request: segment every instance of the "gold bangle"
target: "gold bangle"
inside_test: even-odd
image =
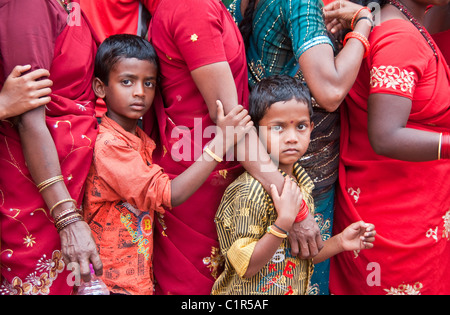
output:
[[[77,201],[71,198],[66,198],[68,199],[64,199],[58,202],[54,205],[53,206],[50,210],[50,214],[52,215],[52,213],[56,207],[62,204],[70,201],[74,203],[76,207]]]
[[[204,149],[204,153],[205,152],[209,155],[216,161],[219,163],[223,162],[223,159],[221,158],[213,152],[212,151],[207,145]]]
[[[63,179],[63,176],[62,175],[58,175],[58,176],[53,177],[44,181],[37,185],[37,188],[40,189],[44,186],[45,186],[50,183],[57,180]]]
[[[441,153],[442,143],[442,139],[443,133],[440,133],[439,143],[438,148],[438,160],[441,160]]]
[[[288,237],[288,235],[286,234],[280,233],[274,230],[272,225],[267,228],[267,233],[271,234],[279,238],[280,238],[284,239]]]
[[[51,186],[58,182],[64,181],[64,179],[62,175],[61,176],[53,177],[55,178],[44,185],[42,187],[42,183],[38,185],[39,192],[41,192]],[[41,187],[39,187],[40,185]]]

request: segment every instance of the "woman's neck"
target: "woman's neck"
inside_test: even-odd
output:
[[[408,10],[411,15],[413,15],[416,20],[423,25],[424,21],[424,19],[427,7],[427,4],[418,3],[417,1],[409,0],[397,0],[397,2],[401,4]]]

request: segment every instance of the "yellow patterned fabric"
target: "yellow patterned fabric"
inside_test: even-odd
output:
[[[277,220],[277,214],[272,199],[259,182],[246,172],[233,182],[226,190],[215,218],[222,255],[225,259],[225,269],[215,283],[212,290],[212,295],[302,295],[308,293],[308,287],[313,271],[312,261],[300,259],[291,255],[291,249],[288,239],[284,239],[272,258],[260,272],[252,278],[244,279],[243,276],[247,270],[250,260],[256,244],[265,234],[268,226],[272,225]],[[313,214],[314,204],[311,194],[314,184],[299,163],[294,165],[294,174],[303,193],[304,198]]]

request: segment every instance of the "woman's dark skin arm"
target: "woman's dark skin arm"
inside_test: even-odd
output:
[[[438,160],[439,133],[424,131],[408,128],[406,126],[411,109],[412,103],[410,99],[400,96],[385,94],[373,94],[369,97],[368,104],[368,127],[369,139],[373,149],[378,154],[391,158],[406,161],[417,162]]]
[[[346,45],[335,58],[332,47],[325,44],[315,46],[307,50],[299,59],[299,64],[308,86],[312,94],[317,102],[321,107],[329,112],[334,112],[340,105],[350,90],[356,80],[365,51],[364,47],[358,39],[349,39]],[[354,15],[361,7],[348,1],[342,1],[340,8],[330,13],[324,12],[325,17],[332,20],[339,14],[342,23],[346,24],[350,29],[350,23]],[[356,24],[354,31],[358,32],[368,37],[372,26],[367,21],[363,20]],[[359,13],[358,18],[366,16],[370,18],[372,17],[368,10],[364,10]],[[337,6],[340,1],[336,1],[328,8],[333,9],[333,5]]]
[[[18,128],[22,143],[23,150],[27,165],[35,183],[38,184],[46,180],[55,176],[61,175],[61,170],[55,145],[45,122],[45,107],[41,106],[22,115],[18,124]],[[66,263],[74,262],[79,264],[81,275],[84,281],[90,281],[90,271],[89,264],[92,263],[97,275],[101,275],[103,271],[103,267],[99,256],[97,252],[95,243],[92,237],[90,229],[86,222],[80,221],[69,225],[60,232],[63,257]],[[64,182],[58,182],[42,191],[42,195],[48,207],[50,208],[61,200],[71,198]],[[70,202],[66,202],[57,207],[53,212],[54,217],[66,209],[77,206]]]
[[[229,66],[227,62],[220,62],[195,69],[191,74],[208,107],[211,118],[215,123],[217,117],[216,108],[216,100],[221,100],[226,114],[238,105],[238,101],[235,83]],[[238,154],[244,152],[246,157],[238,156],[240,162],[247,171],[258,180],[269,193],[271,192],[270,185],[274,184],[278,191],[282,191],[284,183],[284,177],[278,172],[277,168],[271,161],[269,165],[270,158],[265,148],[260,141],[255,129],[253,128],[247,135],[245,141],[240,142],[237,147]],[[292,254],[296,256],[299,254],[301,258],[305,259],[312,258],[317,255],[323,246],[319,228],[315,220],[313,215],[310,215],[302,222],[294,224],[293,229],[290,234],[290,240],[292,248]],[[259,143],[257,147],[252,146],[257,152],[249,152],[249,143]]]
[[[217,128],[221,130],[208,145],[211,151],[221,158],[230,149],[234,146],[236,140],[238,143],[253,126],[253,124],[247,111],[241,106],[236,106],[225,116],[223,110],[223,106],[220,101],[217,101]],[[204,151],[199,159],[181,174],[171,181],[171,185],[172,197],[171,201],[172,207],[178,206],[188,199],[191,195],[197,191],[217,166],[218,162],[212,158]],[[225,131],[226,127],[234,127],[236,131],[237,140],[232,134],[228,139]]]

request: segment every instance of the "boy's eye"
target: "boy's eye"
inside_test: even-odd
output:
[[[149,81],[147,81],[146,83],[145,81],[145,86],[149,88],[151,88],[155,87],[155,84],[153,82]]]
[[[130,85],[131,85],[131,81],[127,79],[123,79],[125,80],[122,80],[122,84],[127,86]]]

